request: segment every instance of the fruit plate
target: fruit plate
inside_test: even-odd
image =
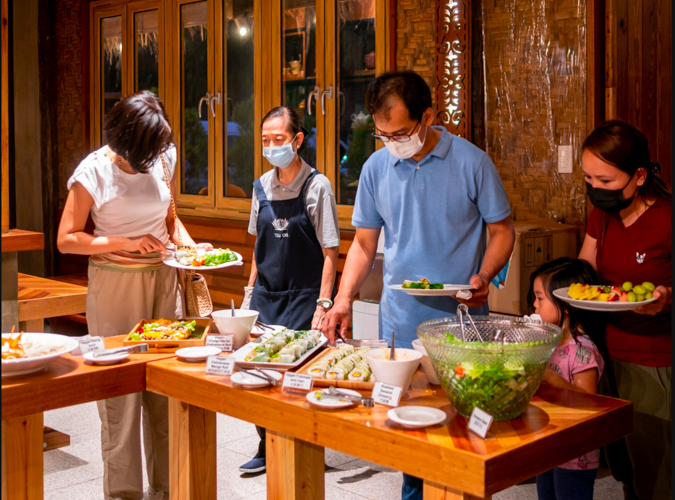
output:
[[[593,300],[584,300],[572,299],[568,294],[568,287],[553,290],[553,295],[557,298],[579,309],[601,312],[614,312],[635,310],[639,307],[655,302],[658,298],[654,298],[638,302],[622,302],[618,301],[614,302],[608,302]]]

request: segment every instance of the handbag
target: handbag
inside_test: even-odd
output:
[[[185,272],[185,309],[188,317],[204,317],[210,315],[213,310],[213,305],[205,278],[200,274],[190,270]],[[182,224],[177,216],[176,205],[171,189],[169,177],[163,154],[161,154],[161,160],[167,185],[169,189],[171,200],[171,205],[173,212],[176,225]],[[180,229],[178,232],[178,243],[181,248],[183,245]]]

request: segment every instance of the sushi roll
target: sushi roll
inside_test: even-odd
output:
[[[353,354],[355,351],[354,347],[352,345],[348,344],[341,344],[336,348],[339,350],[347,353],[348,354]]]
[[[272,360],[272,362],[283,363],[292,363],[295,361],[295,357],[291,354],[289,353],[283,354],[279,353],[276,358]]]
[[[359,365],[352,370],[348,375],[348,380],[353,381],[361,381],[366,382],[370,379],[371,373],[370,369],[367,367],[362,366],[364,365]]]
[[[326,372],[326,368],[322,365],[316,364],[318,365],[313,365],[309,370],[309,374],[314,378],[325,378]]]
[[[347,374],[348,373],[343,367],[335,366],[329,370],[326,374],[326,378],[332,380],[346,380]]]

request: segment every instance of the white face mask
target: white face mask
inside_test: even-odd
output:
[[[274,166],[283,169],[287,168],[295,158],[296,152],[293,147],[297,135],[287,144],[270,147],[263,147],[263,156]]]
[[[400,159],[407,159],[417,154],[424,147],[424,140],[420,139],[421,127],[420,125],[420,131],[416,134],[410,137],[410,141],[406,142],[393,142],[395,141],[384,142],[385,146],[392,155]],[[426,129],[424,138],[426,138]]]

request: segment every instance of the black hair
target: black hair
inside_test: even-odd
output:
[[[132,169],[140,173],[146,173],[158,157],[176,143],[164,106],[161,100],[152,92],[145,90],[130,95],[116,103],[106,116],[103,129],[105,139],[110,149],[127,161]]]
[[[599,284],[598,274],[586,260],[562,257],[545,264],[532,273],[530,280],[530,287],[528,295],[528,308],[530,313],[534,312],[534,283],[537,278],[541,279],[546,295],[556,306],[560,314],[560,320],[559,327],[563,325],[566,318],[571,333],[575,340],[580,336],[585,334],[589,336],[600,349],[604,350],[605,344],[604,340],[607,316],[603,313],[588,311],[572,307],[552,294],[554,290],[567,287],[574,283],[579,283],[593,285]]]
[[[620,120],[610,120],[599,125],[585,140],[582,147],[582,151],[588,150],[598,158],[624,172],[632,177],[639,168],[644,168],[647,174],[644,184],[638,188],[637,195],[645,204],[658,199],[671,201],[671,188],[658,175],[661,170],[660,163],[651,161],[647,138],[637,127]],[[598,240],[598,248],[602,247],[608,221],[608,215],[603,213],[601,219]]]
[[[367,89],[365,99],[367,108],[371,116],[381,112],[388,118],[391,107],[390,97],[395,96],[401,99],[407,109],[411,119],[421,121],[424,113],[427,109],[432,108],[432,101],[431,90],[423,78],[413,71],[399,71],[386,73],[371,81]]]
[[[298,149],[299,152],[304,148],[307,136],[309,135],[308,131],[302,126],[302,120],[296,110],[287,106],[278,106],[271,109],[263,118],[261,124],[261,128],[267,120],[280,117],[284,119],[288,131],[295,137],[298,133],[302,132],[305,138],[302,143],[302,144]]]

